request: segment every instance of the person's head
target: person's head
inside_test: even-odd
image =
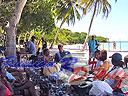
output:
[[[111,56],[109,57],[112,58],[111,61],[114,66],[118,66],[122,67],[124,63],[123,63],[122,59],[122,55],[119,53],[115,53]]]
[[[95,36],[93,34],[91,39],[94,40]]]
[[[49,48],[48,50],[47,48],[43,50],[43,55],[45,56],[49,56],[50,55]]]
[[[31,39],[32,42],[34,42],[36,38],[35,36],[32,36]]]
[[[63,52],[63,46],[64,45],[60,44],[58,46],[59,51],[62,52]]]
[[[95,53],[95,57],[98,61],[100,57],[100,50],[97,50]]]
[[[50,53],[49,48],[48,50],[47,48],[43,50],[44,59],[47,61],[51,60],[50,59]]]
[[[101,60],[99,61],[105,61],[107,58],[107,51],[105,50],[101,50],[99,59]]]
[[[41,38],[42,42],[44,41],[44,37]]]
[[[47,44],[43,44],[42,49],[46,49],[47,48]]]

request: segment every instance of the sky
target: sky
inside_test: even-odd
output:
[[[115,0],[110,0],[113,2],[109,3],[113,6],[112,7],[111,11],[107,19],[102,17],[102,14],[97,16],[97,18],[96,16],[93,22],[93,25],[92,26],[90,35],[94,35],[94,34],[98,36],[103,36],[109,38],[110,41],[128,41],[128,0],[118,0],[116,4],[114,1]],[[69,27],[66,23],[61,27],[64,28],[69,29],[73,31],[74,32],[88,32],[88,29],[91,18],[90,14],[88,15],[83,17],[80,21],[76,21],[75,25],[73,26],[74,25],[69,25]],[[58,23],[57,25],[58,27],[60,23]]]

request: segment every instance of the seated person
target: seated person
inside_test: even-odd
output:
[[[119,53],[115,53],[109,58],[112,58],[111,61],[114,66],[113,67],[104,77],[104,80],[114,89],[115,89],[120,86],[117,84],[121,83],[119,82],[123,80],[126,75],[126,74],[123,68],[122,68],[124,63],[123,63],[122,59],[122,55]]]
[[[95,69],[94,70],[94,71],[96,78],[100,80],[101,78],[102,80],[102,76],[103,78],[104,74],[106,74],[106,73],[109,69],[111,65],[110,64],[110,63],[107,59],[107,51],[106,50],[102,50],[101,52],[100,50],[100,54],[96,56],[97,60]]]
[[[101,67],[106,69],[107,71],[110,67],[110,63],[107,59],[107,51],[106,50],[102,50],[100,53],[99,60],[102,62],[99,62],[99,65],[97,61],[96,66],[97,67]]]
[[[30,41],[27,41],[26,44],[27,51],[29,54],[33,54],[29,57],[29,60],[34,60],[36,57],[36,51],[37,53],[35,42],[36,37],[34,36],[32,36]]]
[[[50,75],[52,73],[60,70],[60,64],[59,63],[57,64],[53,61],[53,57],[51,56],[50,55],[49,49],[44,49],[43,52],[44,56],[43,54],[43,58],[44,68],[41,69],[43,74],[46,75]]]
[[[27,89],[30,95],[31,96],[36,96],[36,92],[35,87],[32,81],[28,80],[26,76],[23,76],[23,75],[20,71],[18,75],[17,73],[18,76],[17,77],[15,73],[16,80],[14,84],[14,91],[17,91]]]
[[[58,77],[56,78],[61,78],[63,80],[67,79],[69,77],[61,71],[60,70],[61,64],[54,62],[52,56],[50,56],[50,54],[49,49],[44,49],[43,52],[44,53],[43,58],[45,66],[44,64],[43,68],[41,68],[41,73],[47,76],[52,76],[52,74],[56,74]]]
[[[55,62],[58,62],[56,63],[60,62],[60,60],[66,56],[70,55],[71,56],[70,52],[69,51],[65,51],[63,48],[63,46],[64,45],[60,44],[58,46],[59,53],[58,51],[55,55]]]
[[[4,68],[6,69],[2,69],[1,67],[0,74],[1,72],[1,78],[0,76],[1,81],[4,81],[2,83],[7,87],[6,89],[7,91],[7,88],[9,89],[12,95],[14,94],[14,90],[21,90],[28,89],[31,95],[32,96],[36,96],[35,93],[35,88],[32,82],[30,81],[26,78],[22,78],[22,73],[20,72],[21,70],[14,69],[6,67]]]
[[[13,90],[12,87],[15,81],[15,80],[14,76],[5,69],[4,69],[2,65],[4,64],[2,62],[4,61],[0,60],[0,80],[2,84],[3,84],[5,89],[8,90],[9,90],[10,94],[12,95],[13,94]]]

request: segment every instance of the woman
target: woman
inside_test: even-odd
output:
[[[42,69],[41,67],[41,73],[43,73],[45,75],[49,75],[60,70],[60,67],[61,65],[57,63],[57,64],[53,61],[53,57],[51,56],[50,55],[49,49],[44,49],[43,52],[44,53],[43,56],[43,65],[44,65]]]
[[[93,70],[95,75],[94,79],[96,79],[101,80],[107,72],[111,66],[109,61],[107,59],[107,51],[106,50],[102,50],[102,52],[101,50],[99,54],[99,51],[96,55],[97,60],[95,69]]]
[[[106,75],[104,78],[107,83],[114,89],[116,89],[120,87],[121,81],[125,78],[126,74],[123,68],[122,68],[124,63],[123,63],[122,59],[122,55],[120,53],[116,53],[114,54],[109,58],[112,58],[111,61],[114,66],[113,67]]]

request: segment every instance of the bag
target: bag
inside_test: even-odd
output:
[[[109,85],[109,84],[103,81],[100,81],[96,80],[98,81],[93,81],[93,85],[92,83],[93,86],[89,92],[89,95],[104,96],[111,96],[113,94],[113,90]]]

